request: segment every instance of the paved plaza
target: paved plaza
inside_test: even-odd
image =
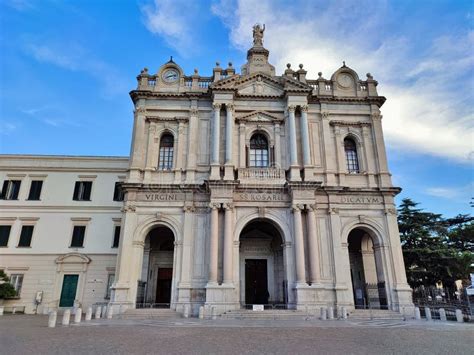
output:
[[[389,354],[397,353],[409,354],[472,354],[474,347],[474,324],[466,324],[417,321],[368,320],[326,321],[313,320],[303,321],[210,320],[188,319],[126,320],[95,320],[65,327],[60,325],[60,316],[56,328],[47,328],[47,316],[7,315],[0,317],[0,334],[1,354],[83,354],[87,353],[108,354],[114,353],[119,354],[257,354],[261,353],[284,354]]]

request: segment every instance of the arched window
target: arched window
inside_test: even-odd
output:
[[[354,141],[350,138],[346,138],[344,141],[344,145],[346,158],[347,169],[349,173],[359,173],[359,165],[357,151],[356,145]]]
[[[159,155],[158,170],[171,170],[173,165],[173,157],[174,143],[174,139],[172,135],[168,133],[162,135],[160,142]]]
[[[269,167],[269,155],[268,142],[266,138],[263,134],[257,133],[252,136],[250,140],[250,167]]]

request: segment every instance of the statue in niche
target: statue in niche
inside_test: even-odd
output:
[[[257,24],[253,26],[253,42],[254,46],[263,46],[263,37],[265,29],[265,25],[264,24],[262,28],[260,25],[261,24]]]
[[[257,94],[263,94],[264,90],[262,78],[263,77],[259,76],[258,75],[257,80],[254,85],[254,93]]]

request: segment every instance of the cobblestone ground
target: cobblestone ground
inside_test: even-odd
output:
[[[0,354],[82,354],[86,353],[109,354],[255,354],[263,353],[284,354],[390,354],[398,353],[409,354],[474,354],[474,324],[464,324],[417,321],[389,321],[375,320],[320,321],[316,320],[302,321],[255,321],[219,320],[215,321],[194,319],[164,320],[99,320],[66,327],[61,326],[59,316],[57,328],[47,328],[47,316],[6,315],[0,318]]]

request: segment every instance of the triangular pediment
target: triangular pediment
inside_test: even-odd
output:
[[[237,122],[238,121],[253,122],[268,123],[272,123],[276,121],[281,121],[285,118],[281,117],[276,116],[278,115],[271,114],[265,111],[255,111],[239,116],[236,117]]]

